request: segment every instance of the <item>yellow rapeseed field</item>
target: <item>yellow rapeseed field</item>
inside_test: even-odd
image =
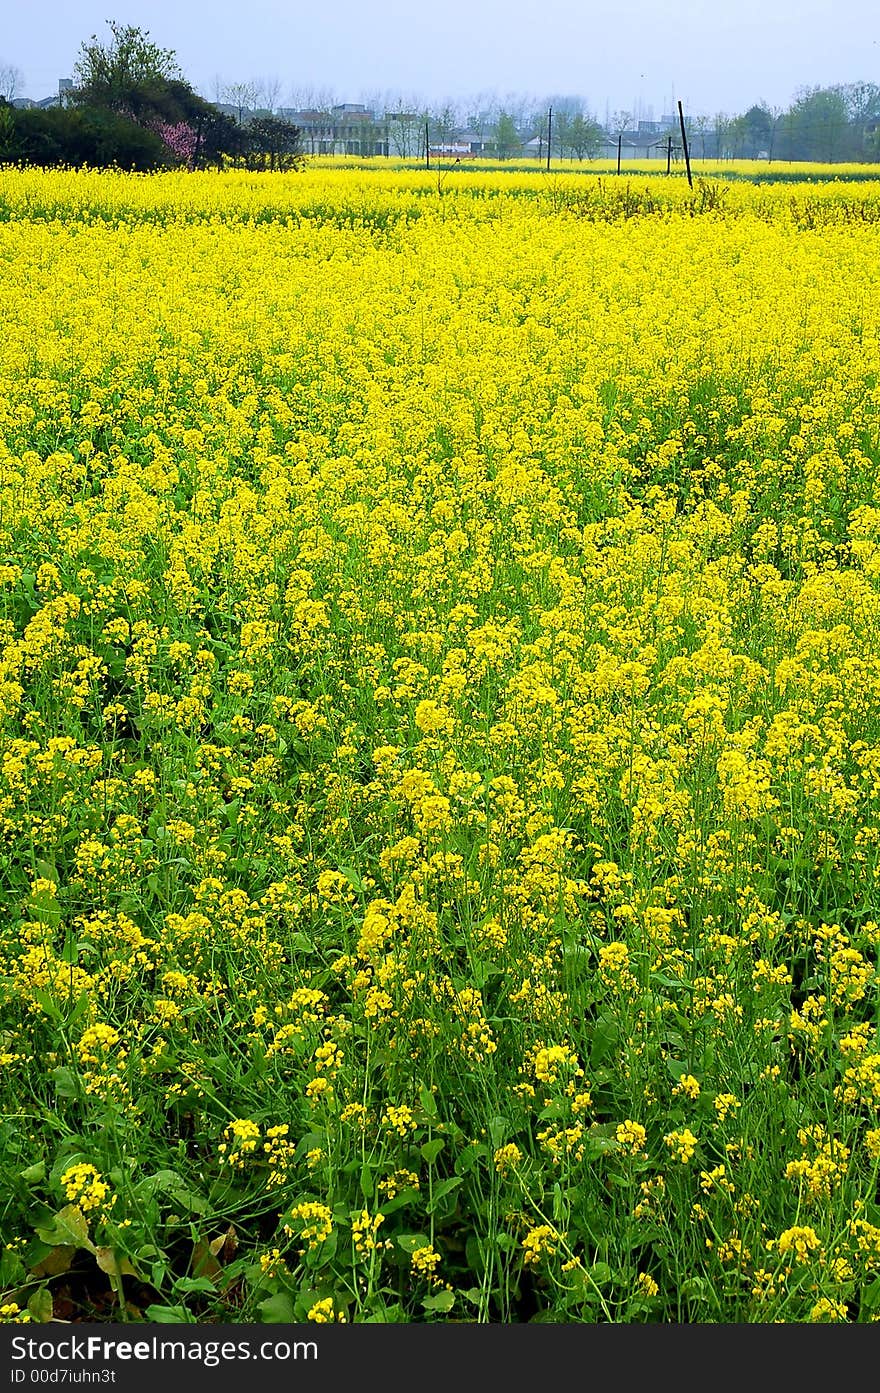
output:
[[[880,183],[796,185],[554,173],[314,167],[295,175],[0,171],[0,819],[2,1066],[0,1316],[5,1319],[265,1320],[870,1321],[880,1315],[880,1079],[876,979],[880,926]]]

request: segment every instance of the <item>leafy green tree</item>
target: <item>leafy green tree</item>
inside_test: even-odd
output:
[[[570,131],[572,120],[572,116],[570,112],[564,109],[557,112],[554,108],[552,119],[551,138],[552,150],[563,158],[571,155]]]
[[[287,120],[272,115],[253,118],[243,131],[246,143],[246,159],[251,168],[268,168],[272,170],[288,170],[300,168],[304,161],[301,145],[299,127]]]
[[[768,109],[762,105],[754,105],[737,120],[737,125],[741,128],[743,144],[743,154],[748,158],[755,158],[764,153],[768,153],[772,142],[773,119]]]
[[[497,158],[504,160],[517,153],[521,146],[520,138],[513,117],[503,109],[498,115],[495,125],[493,140],[494,149]]]
[[[174,50],[161,48],[151,41],[148,31],[135,26],[108,21],[111,39],[102,43],[95,34],[81,45],[79,57],[74,67],[75,86],[73,98],[78,104],[94,106],[136,117],[143,105],[151,105],[157,91],[166,84],[183,79]]]
[[[109,21],[110,39],[104,43],[93,35],[90,41],[81,45],[80,56],[74,70],[77,84],[70,95],[75,109],[115,114],[160,137],[165,150],[166,162],[181,163],[193,168],[216,162],[220,164],[224,155],[243,155],[245,146],[233,120],[199,96],[183,77],[173,50],[159,47],[150,38],[146,30]],[[131,136],[128,141],[134,149],[139,143]]]
[[[841,85],[834,89],[842,97],[846,107],[849,125],[849,154],[851,159],[877,158],[871,137],[876,131],[880,116],[880,86],[874,82],[860,81]]]
[[[0,163],[10,162],[15,159],[16,147],[16,125],[14,109],[7,102],[5,98],[0,97]]]
[[[840,89],[813,87],[801,89],[789,110],[782,119],[781,155],[790,160],[821,161],[833,162],[851,156],[848,104]]]
[[[586,158],[592,159],[600,152],[603,142],[603,133],[600,126],[593,120],[579,112],[568,121],[567,142],[574,157],[580,161]]]

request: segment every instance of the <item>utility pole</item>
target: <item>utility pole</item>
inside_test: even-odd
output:
[[[429,135],[429,124],[427,120],[425,123],[425,165],[426,169],[430,169],[430,158]]]
[[[670,133],[667,140],[667,174],[668,176],[671,172],[672,137]]]
[[[546,168],[549,173],[550,167],[552,141],[552,106],[548,110],[548,122],[547,145]]]
[[[678,107],[679,119],[689,187],[693,189],[693,183],[692,179],[687,138],[683,113],[682,103],[679,98]]]
[[[621,174],[621,162],[622,140],[622,132],[618,133],[617,152],[617,174]]]

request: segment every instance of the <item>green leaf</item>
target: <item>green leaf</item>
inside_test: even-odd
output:
[[[50,1018],[60,1023],[63,1019],[57,1003],[49,991],[41,987],[33,986],[31,990],[31,995],[34,1000]]]
[[[432,1120],[436,1120],[439,1116],[435,1097],[432,1091],[425,1087],[421,1087],[419,1091],[419,1097],[421,1105],[427,1117]]]
[[[40,1161],[19,1172],[20,1178],[28,1184],[35,1184],[45,1179],[46,1173],[46,1166],[44,1161]]]
[[[0,1284],[5,1287],[11,1287],[15,1285],[25,1276],[26,1270],[23,1262],[18,1253],[13,1250],[3,1248],[0,1252]]]
[[[96,1249],[90,1238],[88,1221],[83,1213],[77,1206],[67,1205],[59,1211],[50,1225],[37,1227],[36,1232],[42,1241],[52,1246],[60,1245],[86,1249],[94,1254]]]
[[[286,1324],[295,1322],[294,1301],[288,1292],[280,1291],[258,1304],[261,1322],[266,1323],[279,1323]]]
[[[422,1156],[429,1164],[433,1164],[445,1146],[445,1138],[437,1138],[421,1145],[420,1150]]]
[[[68,1026],[73,1025],[82,1016],[86,1013],[90,1002],[90,995],[85,989],[78,997],[73,1007],[68,1016]]]
[[[436,1294],[423,1299],[422,1306],[426,1311],[433,1312],[447,1313],[452,1309],[455,1299],[455,1292],[445,1289]]]
[[[174,1293],[185,1294],[196,1292],[215,1293],[216,1285],[208,1277],[180,1277],[173,1283]]]
[[[409,1204],[420,1202],[422,1198],[420,1191],[414,1187],[409,1186],[403,1188],[393,1199],[385,1201],[381,1204],[382,1213],[387,1217]]]
[[[55,1092],[58,1097],[72,1099],[79,1096],[79,1087],[76,1077],[67,1066],[57,1066],[50,1071],[54,1084]]]
[[[614,1048],[619,1037],[619,1028],[614,1020],[606,1016],[602,1016],[598,1019],[592,1033],[592,1041],[590,1053],[590,1065],[593,1070],[603,1062]]]
[[[53,1314],[53,1303],[51,1294],[47,1288],[41,1287],[30,1296],[27,1305],[28,1312],[35,1323],[46,1323],[52,1320]]]
[[[356,870],[350,866],[346,865],[340,865],[338,869],[340,873],[344,876],[352,888],[358,894],[363,895],[365,890],[363,882],[360,876]]]
[[[456,1158],[454,1168],[457,1174],[466,1175],[477,1165],[481,1159],[486,1157],[488,1153],[487,1148],[481,1145],[469,1145],[464,1148]]]
[[[506,1116],[500,1115],[496,1115],[488,1119],[487,1128],[493,1149],[498,1149],[502,1144],[507,1133],[509,1125],[509,1120]]]
[[[860,1293],[860,1304],[873,1311],[880,1307],[880,1276],[868,1284]]]
[[[418,1249],[422,1247],[428,1246],[429,1241],[427,1236],[423,1234],[403,1234],[397,1236],[397,1243],[402,1250],[410,1255]]]
[[[686,1299],[704,1303],[709,1301],[711,1297],[711,1289],[709,1283],[702,1277],[694,1276],[683,1281],[680,1288],[681,1295]]]
[[[467,1236],[465,1248],[467,1264],[474,1273],[482,1274],[489,1260],[489,1249],[488,1242],[474,1234]]]
[[[138,1188],[142,1188],[151,1193],[162,1192],[169,1196],[176,1209],[199,1215],[205,1214],[209,1208],[208,1201],[189,1187],[177,1173],[171,1170],[162,1170],[147,1178]]]
[[[315,953],[315,945],[314,941],[304,934],[296,932],[291,934],[288,940],[290,947],[298,952],[305,954]]]
[[[149,1305],[144,1312],[147,1321],[163,1324],[179,1324],[192,1323],[188,1314],[183,1306],[177,1305],[173,1306],[167,1305]]]
[[[61,907],[53,894],[45,889],[31,894],[28,899],[28,905],[34,918],[54,928],[58,926],[62,913]]]
[[[460,1186],[463,1182],[462,1178],[458,1176],[453,1176],[443,1181],[434,1187],[432,1196],[430,1201],[426,1207],[426,1212],[430,1214],[435,1212],[443,1198],[448,1195]]]

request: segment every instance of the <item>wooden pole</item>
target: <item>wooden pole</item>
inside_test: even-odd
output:
[[[683,147],[685,159],[688,182],[691,189],[693,185],[689,155],[689,150],[683,113],[682,103],[680,99],[678,101],[678,109]]]
[[[549,173],[550,170],[551,149],[552,133],[552,106],[548,110],[548,124],[547,145],[546,168]]]
[[[667,175],[669,175],[671,171],[672,134],[669,134],[667,142]]]
[[[430,169],[430,158],[429,135],[429,125],[427,121],[425,123],[425,165],[426,169]]]
[[[621,171],[621,161],[622,139],[622,133],[618,133],[617,154],[617,174],[619,175]]]

